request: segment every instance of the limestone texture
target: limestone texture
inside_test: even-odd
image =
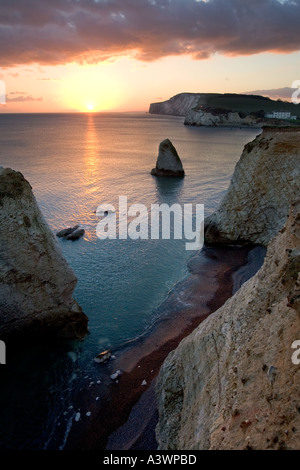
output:
[[[199,109],[190,109],[185,116],[184,124],[193,126],[218,127],[261,127],[259,119],[255,117],[250,115],[243,117],[240,116],[238,112],[231,112],[231,111],[220,113],[209,112]]]
[[[158,176],[181,177],[185,175],[181,160],[173,144],[169,139],[165,139],[165,140],[161,142],[159,146],[159,151],[156,166],[150,173],[154,176]]]
[[[184,116],[191,109],[197,106],[200,98],[201,94],[197,93],[180,93],[167,100],[163,102],[154,103],[150,104],[149,111],[150,114],[162,114]]]
[[[68,265],[55,238],[40,211],[30,185],[25,179],[21,173],[5,168],[0,170],[0,338],[34,338],[51,337],[70,339],[82,339],[87,332],[88,319],[72,296],[77,280],[75,275]]]
[[[159,412],[159,421],[156,431],[160,450],[271,449],[300,449],[300,365],[295,361],[297,353],[292,346],[300,337],[300,199],[291,204],[289,216],[284,226],[268,246],[265,262],[255,276],[245,283],[235,295],[209,317],[168,356],[160,371],[156,389]],[[275,141],[272,146],[275,156],[276,146]],[[281,140],[276,140],[277,145],[282,145]],[[267,143],[265,136],[260,142]]]
[[[266,128],[256,139],[246,145],[240,159],[237,164],[228,190],[215,213],[205,219],[205,243],[210,244],[256,244],[267,245],[277,232],[284,224],[288,215],[290,202],[300,196],[300,128]]]

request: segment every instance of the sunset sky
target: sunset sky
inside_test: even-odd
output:
[[[129,111],[147,111],[150,103],[165,100],[180,92],[231,92],[240,93],[253,91],[290,100],[290,88],[293,82],[300,79],[300,0],[62,0],[0,0],[0,85],[6,88],[6,104],[0,104],[0,112]]]

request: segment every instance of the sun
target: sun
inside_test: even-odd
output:
[[[88,65],[84,66],[75,65],[70,68],[68,75],[61,81],[60,88],[60,95],[62,100],[66,107],[70,109],[88,113],[114,110],[122,100],[122,96],[119,81],[110,75],[110,69],[106,67]]]

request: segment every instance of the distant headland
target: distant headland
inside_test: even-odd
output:
[[[229,93],[224,94],[214,93],[181,93],[174,96],[167,101],[150,104],[149,114],[161,114],[181,116],[185,117],[184,125],[218,127],[223,126],[236,127],[259,127],[271,125],[272,126],[296,126],[300,125],[300,106],[294,104],[290,102],[278,100],[276,101],[269,98],[258,95],[235,94]]]

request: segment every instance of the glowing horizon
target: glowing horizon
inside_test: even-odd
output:
[[[20,0],[1,3],[0,32],[1,55],[0,60],[0,78],[6,85],[6,104],[0,104],[0,113],[27,112],[90,112],[113,111],[147,111],[151,102],[164,101],[181,92],[208,93],[242,93],[259,90],[267,96],[290,100],[289,89],[294,81],[299,79],[300,45],[300,0],[262,0],[259,7],[252,8],[252,2],[231,0],[155,0],[119,0],[100,2],[89,0],[56,0],[55,5],[50,1],[27,0],[26,5]]]

